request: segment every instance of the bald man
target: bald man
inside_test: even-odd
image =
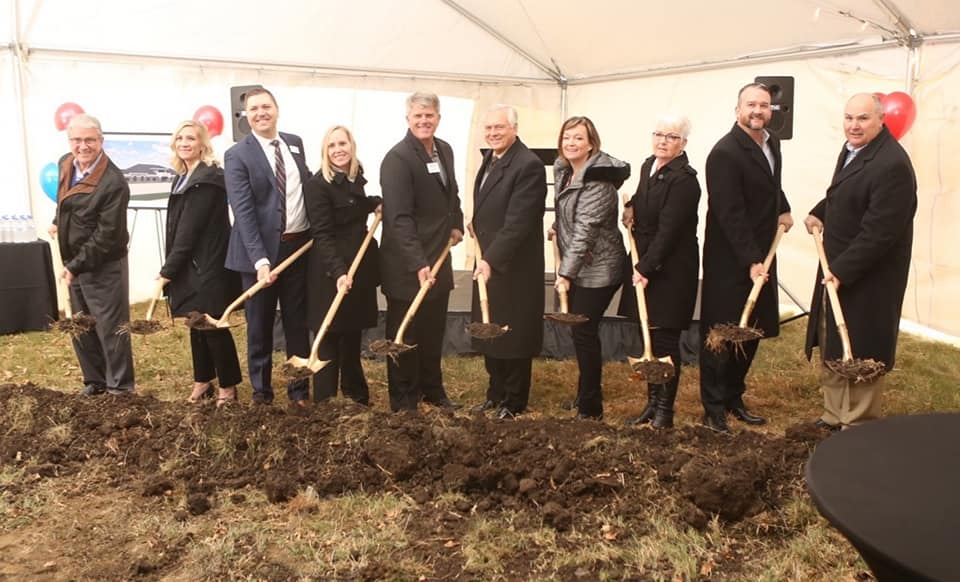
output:
[[[883,362],[887,371],[893,370],[901,311],[909,272],[913,237],[913,220],[917,207],[917,183],[909,156],[884,125],[882,104],[876,95],[858,93],[846,103],[843,123],[846,139],[825,197],[811,211],[805,222],[808,232],[822,227],[829,272],[818,271],[818,283],[835,282],[855,357]],[[834,431],[879,417],[882,378],[856,384],[822,366],[821,379],[824,396],[824,413],[814,424]],[[810,359],[813,346],[819,346],[822,361],[842,359],[842,347],[832,310],[821,285],[815,286],[807,332],[806,353]]]

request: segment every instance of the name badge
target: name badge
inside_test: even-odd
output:
[[[294,154],[299,154],[301,153],[299,147],[298,147],[294,145],[290,145],[289,147],[290,151]]]
[[[440,168],[439,163],[435,162],[431,162],[426,164],[427,171],[432,174],[440,174]]]

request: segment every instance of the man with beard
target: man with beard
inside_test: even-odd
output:
[[[532,359],[542,348],[544,296],[543,287],[544,256],[543,251],[543,215],[547,188],[544,164],[517,137],[517,111],[512,107],[498,104],[485,115],[483,125],[485,138],[491,149],[485,156],[474,185],[474,211],[470,227],[481,248],[482,258],[477,264],[473,279],[482,276],[487,283],[493,321],[509,326],[509,332],[495,339],[473,339],[473,348],[484,355],[489,384],[485,402],[475,408],[479,411],[496,409],[495,416],[500,419],[510,419],[526,410],[531,385]],[[482,316],[476,287],[473,296],[473,319],[478,320]]]
[[[444,390],[441,368],[441,354],[450,291],[453,287],[452,261],[448,255],[434,281],[430,271],[451,238],[458,244],[463,238],[463,220],[451,145],[434,136],[440,117],[438,97],[434,94],[417,92],[406,99],[408,130],[407,135],[386,154],[380,168],[383,226],[380,251],[382,290],[387,299],[385,335],[393,339],[420,286],[433,284],[405,332],[404,342],[418,346],[395,357],[387,358],[388,388],[392,411],[416,410],[420,399],[445,410],[455,410],[462,406],[451,401]]]
[[[704,341],[712,325],[720,323],[737,322],[756,277],[764,277],[766,281],[758,299],[749,324],[762,330],[765,338],[779,335],[779,306],[775,260],[767,272],[762,264],[780,223],[788,230],[793,224],[788,203],[781,186],[781,156],[779,140],[766,130],[772,115],[770,90],[762,84],[752,83],[740,89],[736,111],[736,122],[731,131],[718,141],[707,158],[706,167],[708,206],[703,253],[703,275],[700,322],[701,335]],[[742,398],[745,391],[745,378],[758,348],[759,340],[752,340],[714,353],[701,341],[700,372],[701,399],[705,410],[704,425],[719,432],[729,432],[726,411],[742,422],[753,425],[764,424],[765,419],[748,411]]]
[[[846,105],[843,124],[846,139],[825,197],[812,210],[803,223],[811,233],[815,227],[822,229],[829,271],[817,273],[822,284],[832,282],[836,285],[844,316],[857,357],[882,362],[887,371],[893,369],[902,305],[909,272],[913,238],[913,219],[917,209],[917,183],[910,158],[886,127],[881,102],[874,94],[857,94]],[[815,424],[836,431],[879,417],[882,376],[866,382],[855,383],[823,366],[821,376],[824,398],[824,412]],[[842,345],[836,328],[835,317],[825,297],[823,286],[816,285],[807,330],[806,355],[810,357],[813,346],[819,346],[823,361],[837,360],[842,357]]]

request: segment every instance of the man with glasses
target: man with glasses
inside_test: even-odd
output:
[[[781,186],[782,161],[779,140],[767,131],[772,114],[770,90],[762,84],[752,82],[740,90],[735,110],[736,122],[730,132],[718,141],[707,158],[706,167],[708,206],[703,253],[703,277],[701,298],[700,331],[704,341],[713,324],[738,322],[755,279],[762,276],[766,280],[748,324],[761,330],[766,338],[779,335],[779,303],[775,260],[767,272],[762,265],[780,223],[788,230],[793,223],[788,202]],[[729,432],[726,413],[749,425],[765,424],[765,419],[748,411],[742,398],[745,391],[745,378],[758,348],[759,340],[750,340],[714,353],[701,342],[700,371],[701,400],[705,410],[704,425],[719,432]]]
[[[82,312],[96,319],[96,327],[71,338],[80,365],[84,384],[81,394],[91,397],[102,394],[125,395],[134,391],[134,371],[130,335],[121,332],[124,325],[129,323],[129,292],[127,254],[128,235],[126,221],[130,191],[122,173],[103,151],[103,138],[99,120],[82,113],[71,118],[67,129],[70,152],[60,159],[57,207],[53,222],[48,231],[57,241],[63,263],[62,277],[68,285],[71,305],[75,313]]]

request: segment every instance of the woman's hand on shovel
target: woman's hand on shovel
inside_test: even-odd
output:
[[[476,268],[473,274],[473,280],[477,280],[479,276],[484,276],[484,281],[489,282],[491,278],[492,272],[489,264],[485,260],[481,259],[477,264]]]
[[[352,288],[352,278],[348,274],[344,274],[339,277],[336,282],[336,286],[338,291],[343,291],[347,294]]]
[[[644,289],[648,286],[649,279],[644,276],[638,272],[634,270],[632,278],[633,285],[635,286],[641,283]]]

